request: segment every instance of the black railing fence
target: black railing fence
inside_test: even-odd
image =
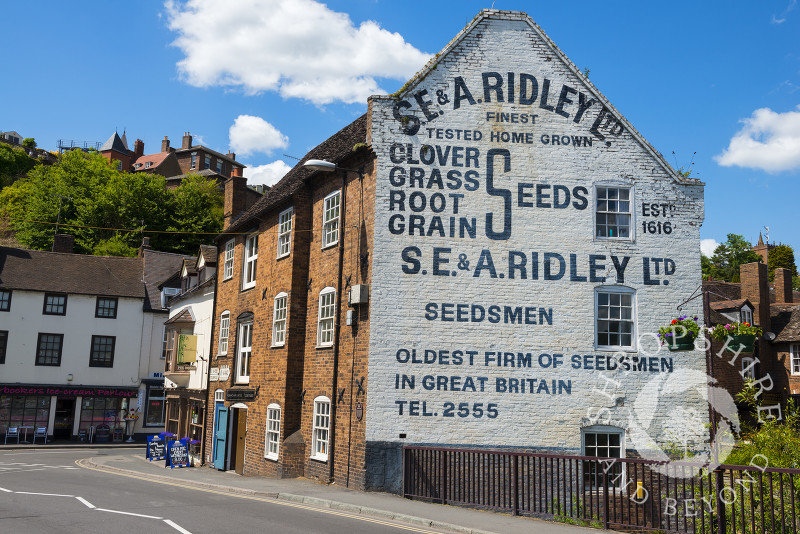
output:
[[[763,533],[796,533],[800,531],[800,470],[768,467],[764,457],[756,457],[749,466],[723,465],[711,472],[699,470],[689,462],[663,463],[639,459],[617,459],[517,452],[417,447],[405,447],[403,455],[403,491],[405,497],[463,506],[490,509],[570,523],[623,530],[713,534]]]

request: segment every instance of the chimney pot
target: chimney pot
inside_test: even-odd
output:
[[[169,152],[170,148],[170,144],[169,140],[167,136],[164,136],[164,138],[162,142],[161,152]]]
[[[68,253],[73,253],[74,243],[74,236],[67,234],[56,234],[54,236],[52,250],[53,252]]]

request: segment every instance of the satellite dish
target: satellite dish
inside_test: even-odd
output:
[[[764,336],[767,340],[771,342],[775,340],[777,336],[776,335],[775,333],[771,332],[766,332],[764,335]]]

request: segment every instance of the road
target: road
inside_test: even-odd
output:
[[[435,534],[441,531],[386,520],[266,498],[232,494],[206,489],[188,489],[161,482],[133,478],[77,467],[75,460],[121,452],[93,449],[47,449],[43,450],[0,450],[0,532],[35,534],[89,533],[118,534],[144,533],[148,534],[251,533],[286,533],[399,534],[410,532]]]

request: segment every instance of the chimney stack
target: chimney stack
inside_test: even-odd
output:
[[[182,139],[182,149],[188,149],[192,147],[192,137],[189,132],[185,132]]]
[[[150,246],[150,238],[148,237],[143,237],[142,242],[142,243],[139,248],[138,253],[138,257],[142,257],[144,254],[144,250],[149,250],[153,247]]]
[[[169,140],[167,136],[164,136],[164,138],[162,141],[161,152],[169,152],[170,148],[170,144]]]
[[[141,139],[137,139],[134,144],[134,159],[137,159],[143,155],[144,149],[144,144],[142,140]]]
[[[227,157],[231,158],[230,159],[235,161],[236,157],[236,154],[230,151],[227,153]]]
[[[234,165],[232,165],[231,173],[231,177],[242,177],[242,168]]]
[[[769,329],[770,324],[768,270],[767,265],[759,262],[744,264],[740,266],[741,291],[741,298],[747,299],[754,305],[755,309],[753,315],[753,319],[756,325],[762,327],[765,331]]]
[[[53,241],[52,252],[69,253],[73,253],[74,241],[74,236],[66,234],[55,234]]]
[[[776,299],[776,303],[793,303],[792,276],[790,270],[783,268],[776,268],[774,272],[774,284]]]
[[[223,229],[228,228],[235,218],[236,218],[248,208],[248,204],[247,179],[241,176],[241,169],[238,175],[235,172],[224,184],[224,220]]]

